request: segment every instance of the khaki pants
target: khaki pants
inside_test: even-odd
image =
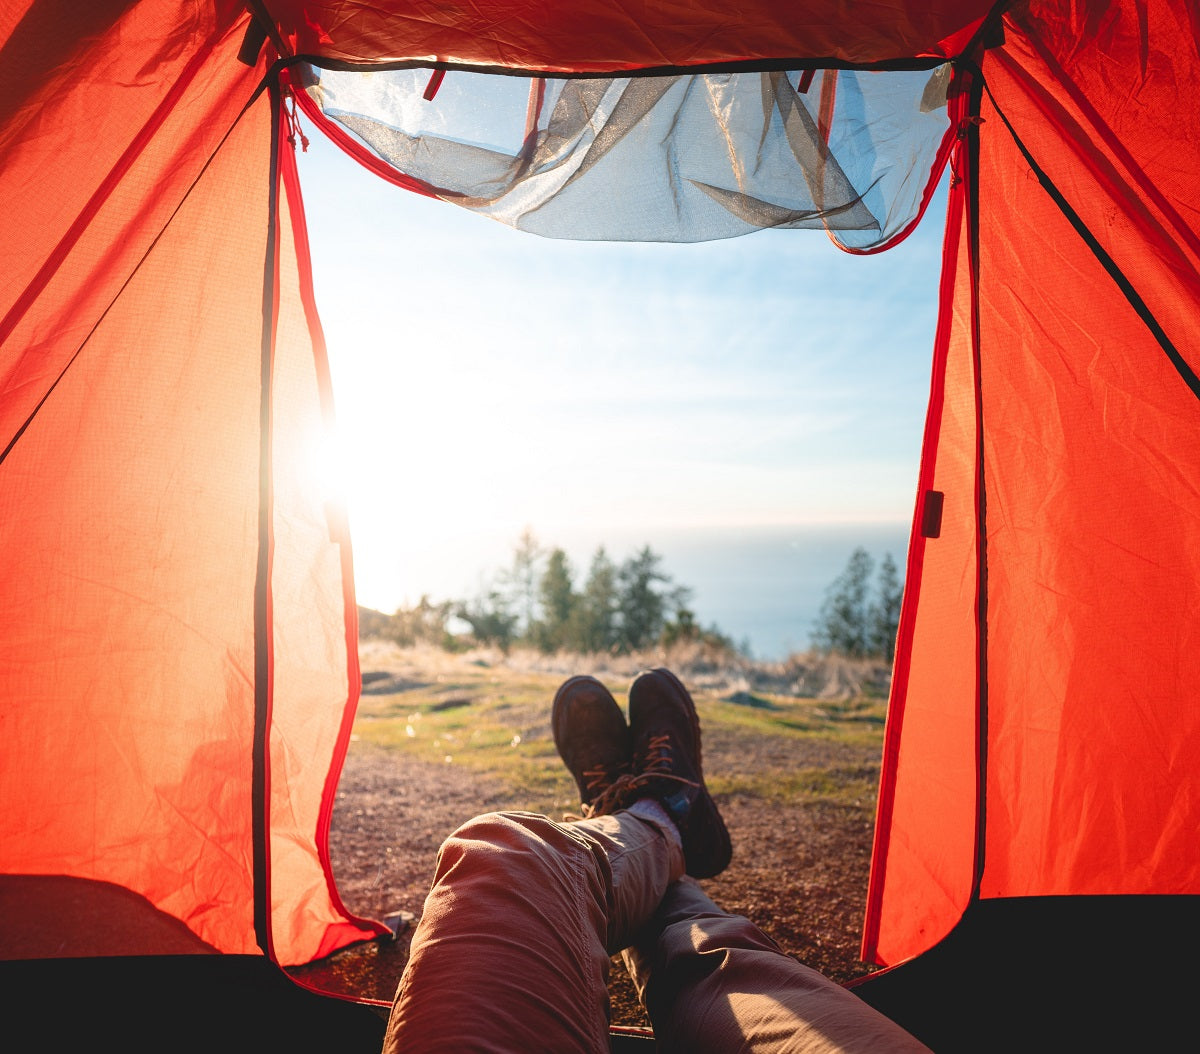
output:
[[[493,813],[468,822],[445,841],[388,1023],[385,1054],[420,1052],[608,1052],[610,957],[621,952],[648,1011],[659,1050],[687,1052],[861,1052],[867,1054],[927,1051],[923,1045],[841,986],[790,958],[746,919],[723,912],[687,877],[679,847],[652,822],[624,812],[564,824],[528,813]]]

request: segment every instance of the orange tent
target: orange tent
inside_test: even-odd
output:
[[[1058,1014],[1063,1036],[1161,1036],[1180,1019],[1159,1005],[1165,981],[1137,984],[1138,957],[1160,959],[1195,915],[1200,719],[1185,702],[1200,677],[1200,359],[1187,335],[1198,307],[1197,121],[1189,90],[1200,74],[1194,11],[1182,1],[879,3],[859,17],[833,1],[728,5],[481,2],[462,10],[424,2],[19,0],[0,14],[0,194],[7,203],[0,274],[0,706],[5,963],[217,950],[223,962],[305,963],[384,929],[345,911],[329,872],[327,829],[359,686],[348,535],[306,474],[304,451],[331,421],[331,395],[312,293],[294,144],[294,108],[397,184],[484,211],[505,205],[493,183],[530,188],[548,138],[533,103],[526,138],[498,170],[447,145],[437,173],[405,164],[404,135],[391,155],[331,102],[341,73],[423,69],[424,98],[435,98],[443,71],[523,73],[555,105],[600,106],[599,84],[619,86],[622,135],[597,136],[537,211],[502,217],[527,226],[555,213],[553,236],[638,236],[572,224],[636,162],[637,121],[654,121],[681,77],[750,78],[763,138],[804,175],[763,186],[694,177],[671,200],[682,225],[654,237],[722,237],[767,225],[824,227],[848,251],[884,249],[915,224],[944,165],[952,168],[938,337],[890,709],[863,956],[888,968],[857,989],[939,1049],[978,1049],[981,1014],[996,1037],[1029,1037],[1029,1008]],[[30,905],[30,880],[84,883],[149,906],[159,926],[62,938]],[[910,111],[941,122],[906,162],[919,178],[896,216],[876,200],[877,187],[909,186],[876,156],[907,75],[921,75]],[[866,116],[843,132],[849,85]]]

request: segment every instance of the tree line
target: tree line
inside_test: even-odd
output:
[[[576,571],[562,547],[542,545],[528,528],[516,543],[510,565],[502,570],[473,598],[436,603],[424,596],[417,605],[388,616],[375,612],[360,612],[360,636],[381,636],[403,645],[423,641],[454,648],[461,640],[448,629],[453,618],[469,625],[471,642],[508,649],[520,645],[551,653],[559,651],[620,654],[687,641],[702,642],[732,651],[733,643],[714,626],[702,627],[689,606],[693,590],[677,583],[664,569],[662,556],[646,544],[618,564],[601,545],[593,554],[585,575],[577,582]]]
[[[748,646],[739,647],[715,625],[700,626],[690,605],[693,589],[676,583],[664,569],[662,557],[647,544],[617,563],[602,545],[594,553],[581,580],[563,548],[543,546],[528,528],[515,544],[511,561],[473,598],[435,602],[425,595],[416,605],[388,615],[360,608],[360,636],[388,639],[405,646],[421,642],[452,649],[474,644],[496,646],[507,651],[515,646],[530,647],[546,653],[565,652],[622,654],[687,642],[703,643],[732,654],[748,654]],[[885,554],[879,564],[862,546],[853,551],[844,570],[830,584],[812,631],[812,648],[822,653],[893,661],[903,585],[891,554]],[[450,627],[455,618],[470,629],[468,633],[454,633]]]

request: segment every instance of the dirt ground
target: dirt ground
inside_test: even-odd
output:
[[[349,910],[377,920],[400,914],[403,921],[396,939],[356,946],[296,973],[314,985],[389,1004],[405,962],[413,925],[420,914],[440,843],[462,821],[484,811],[525,807],[497,785],[462,768],[417,762],[376,747],[352,744],[340,783],[332,823],[330,851],[338,888]],[[717,903],[752,920],[789,954],[842,983],[870,971],[858,958],[873,828],[872,809],[826,805],[792,806],[736,796],[717,799],[734,844],[734,861],[723,874],[702,884]],[[610,985],[614,1025],[649,1025],[619,958],[614,959]],[[866,750],[849,757],[845,746],[814,743],[803,764],[853,765],[877,779],[879,759]],[[704,739],[705,772],[713,773],[725,765],[754,765],[743,740],[725,742],[719,734]],[[754,749],[771,752],[769,740]]]

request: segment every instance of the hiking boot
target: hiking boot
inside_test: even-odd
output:
[[[582,814],[586,817],[605,814],[607,801],[599,807],[596,803],[622,775],[628,775],[631,765],[630,733],[622,711],[607,688],[593,677],[581,675],[570,678],[559,687],[554,699],[551,718],[554,741],[559,754],[574,778],[579,790]]]
[[[698,717],[692,698],[677,677],[668,670],[662,668],[641,672],[632,684],[628,697],[635,774],[622,792],[628,800],[631,788],[636,786],[636,797],[655,797],[675,823],[681,835],[687,873],[695,878],[711,878],[725,869],[731,858],[731,841],[715,802],[705,786],[701,764],[701,737]]]

